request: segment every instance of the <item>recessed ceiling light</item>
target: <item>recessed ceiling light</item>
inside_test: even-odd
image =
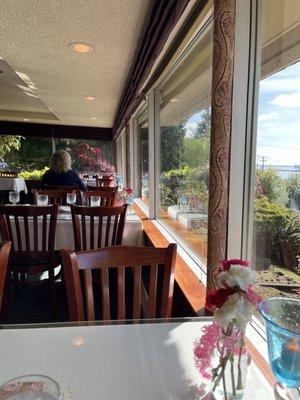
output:
[[[178,101],[178,99],[176,98],[171,98],[170,101],[172,103],[177,103]]]
[[[30,120],[27,118],[23,118],[23,122],[24,121],[26,122]]]
[[[92,117],[89,119],[93,120],[96,120],[96,117]]]
[[[95,99],[95,97],[89,96],[85,96],[85,99],[88,101],[94,101]]]
[[[86,43],[76,42],[77,43],[73,43],[69,44],[69,47],[77,53],[81,54],[85,54],[94,50],[94,47],[91,45]]]

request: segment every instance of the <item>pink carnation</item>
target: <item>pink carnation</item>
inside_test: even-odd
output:
[[[249,262],[247,260],[235,259],[231,259],[227,260],[222,260],[221,262],[222,270],[224,271],[228,271],[230,269],[231,265],[238,265],[246,267],[249,267]]]
[[[221,330],[221,329],[216,323],[212,323],[212,324],[204,326],[202,330],[203,334],[200,338],[195,341],[194,352],[195,365],[202,376],[206,379],[211,379],[212,375],[211,369],[212,369],[211,363],[211,359],[212,353],[217,344]]]

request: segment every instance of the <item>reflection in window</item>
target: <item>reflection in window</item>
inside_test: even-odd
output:
[[[299,45],[300,17],[299,1],[280,2],[272,0],[263,0],[261,44],[261,78],[259,90],[259,101],[254,211],[253,256],[261,285],[260,290],[264,297],[283,296],[300,297],[300,264],[299,260],[300,250],[300,140],[299,132],[300,124],[299,106],[300,102],[300,49]]]
[[[149,144],[148,121],[148,109],[137,119],[137,197],[141,198],[148,206],[149,190]]]
[[[160,145],[161,149],[160,168],[160,209],[159,218],[175,237],[190,249],[202,262],[206,264],[207,247],[208,182],[210,145],[210,118],[212,41],[210,24],[205,28],[196,42],[190,49],[161,88],[160,93]]]

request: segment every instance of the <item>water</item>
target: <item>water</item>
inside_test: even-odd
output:
[[[298,363],[292,369],[293,365],[290,365],[289,371],[287,368],[282,368],[282,358],[280,357],[273,360],[272,361],[272,369],[277,378],[280,383],[282,383],[287,386],[292,388],[296,388],[300,387],[300,366]]]

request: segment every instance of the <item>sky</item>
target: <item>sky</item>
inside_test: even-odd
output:
[[[258,164],[261,165],[261,158],[263,155],[266,159],[265,164],[274,165],[300,165],[300,62],[295,64],[266,78],[260,82],[258,116],[257,151],[257,156]]]

